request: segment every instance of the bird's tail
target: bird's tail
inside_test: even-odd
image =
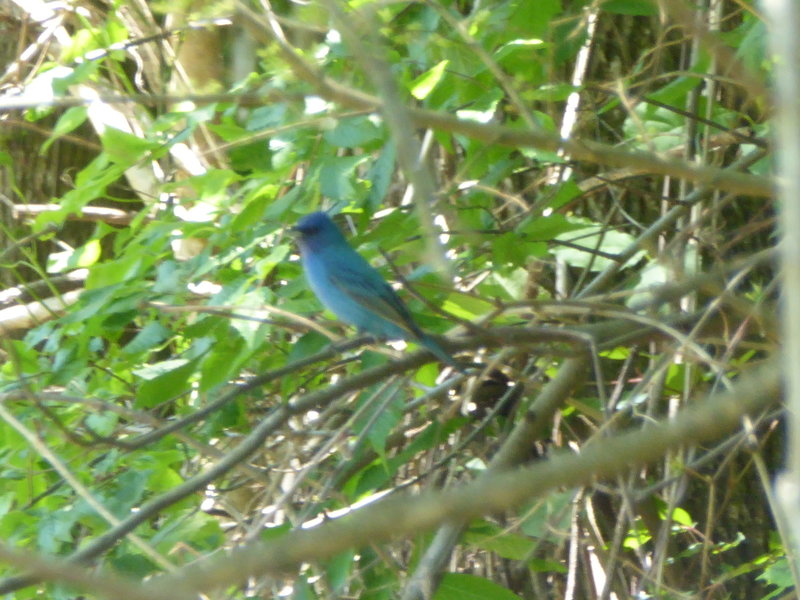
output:
[[[432,338],[422,332],[417,341],[439,359],[449,365],[460,371],[464,372],[468,365],[460,363],[447,352]]]

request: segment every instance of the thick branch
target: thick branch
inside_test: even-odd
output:
[[[521,505],[556,488],[587,485],[598,478],[607,478],[627,472],[634,467],[658,460],[669,450],[718,438],[736,428],[744,415],[762,410],[779,399],[780,373],[777,361],[773,360],[744,376],[732,391],[718,394],[685,410],[673,420],[591,444],[581,454],[563,453],[529,467],[496,474],[456,489],[414,497],[408,494],[393,496],[312,529],[295,531],[268,543],[255,543],[241,547],[228,556],[210,560],[156,579],[150,584],[159,587],[188,586],[196,590],[208,590],[267,573],[277,574],[296,567],[302,563],[327,558],[348,549],[383,542],[397,536],[418,534],[453,520],[468,520]]]
[[[562,140],[560,134],[533,129],[522,129],[464,120],[448,114],[417,108],[408,108],[408,114],[415,125],[463,135],[485,142],[517,147],[531,147],[553,151],[561,149],[574,159],[617,167],[627,167],[655,175],[669,175],[718,189],[760,197],[771,197],[773,192],[771,179],[714,167],[694,165],[684,161],[666,159],[651,153],[626,151],[610,145],[590,141]],[[274,19],[267,21],[240,2],[236,2],[242,24],[258,39],[266,43],[278,43],[285,59],[298,77],[314,86],[317,93],[324,98],[354,109],[386,110],[379,98],[347,87],[327,78],[313,65],[309,63],[288,43]]]

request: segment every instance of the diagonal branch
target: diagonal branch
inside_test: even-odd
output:
[[[611,145],[585,140],[562,140],[559,134],[531,128],[523,129],[463,120],[451,115],[409,106],[407,113],[415,125],[464,135],[480,141],[515,147],[532,147],[552,151],[562,150],[574,159],[616,167],[630,167],[642,172],[658,175],[669,175],[721,190],[761,197],[772,197],[773,187],[771,179],[728,169],[691,164],[681,160],[667,159],[653,153],[628,151]],[[289,44],[274,18],[264,18],[237,0],[236,6],[241,22],[256,38],[265,43],[278,43],[284,58],[297,76],[313,86],[317,94],[326,99],[356,110],[387,110],[379,98],[332,81],[306,60]]]
[[[156,578],[149,584],[157,587],[186,586],[195,590],[210,590],[262,574],[279,574],[306,562],[328,558],[348,549],[387,541],[398,536],[415,535],[454,520],[463,521],[519,506],[556,488],[587,485],[599,478],[612,477],[661,458],[670,450],[716,439],[739,427],[742,416],[762,410],[780,399],[780,371],[777,360],[771,359],[761,367],[750,371],[740,379],[731,391],[717,394],[683,411],[674,419],[591,444],[581,454],[563,453],[529,467],[493,474],[471,484],[447,491],[416,496],[402,494],[378,501],[341,518],[310,529],[294,531],[272,541],[249,544],[224,557],[203,561],[172,574]]]

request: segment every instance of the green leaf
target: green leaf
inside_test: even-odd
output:
[[[545,573],[561,573],[563,574],[568,572],[568,568],[560,562],[553,560],[534,558],[529,558],[526,563],[531,570],[531,571]]]
[[[483,315],[492,310],[493,304],[487,300],[475,296],[463,294],[453,293],[446,298],[441,306],[444,311],[462,319],[473,320],[479,316]]]
[[[528,282],[528,274],[526,269],[521,267],[517,267],[507,274],[496,272],[492,274],[492,279],[499,284],[505,291],[510,299],[515,300],[524,299],[526,287]]]
[[[119,422],[119,418],[116,414],[109,412],[103,412],[101,413],[93,412],[86,417],[86,425],[96,434],[102,436],[107,436],[111,435]]]
[[[533,49],[541,49],[547,47],[548,45],[544,40],[536,38],[530,39],[517,39],[509,41],[498,48],[495,53],[495,59],[500,62],[516,53],[523,52],[527,53]]]
[[[320,190],[322,194],[334,200],[349,202],[357,199],[356,189],[354,185],[354,176],[356,167],[366,161],[369,157],[363,156],[327,157],[321,162],[319,174]]]
[[[124,554],[120,556],[114,556],[110,559],[110,563],[113,567],[115,571],[123,575],[134,578],[144,578],[157,570],[156,565],[148,558],[140,554]]]
[[[264,186],[255,191],[245,199],[244,208],[234,217],[230,227],[230,232],[237,232],[244,231],[256,226],[263,220],[266,209],[274,200],[274,195],[278,188],[271,186]]]
[[[528,1],[524,0],[512,4],[515,8],[503,25],[514,28],[527,37],[546,37],[552,29],[552,21],[563,9],[561,0],[542,0]]]
[[[640,548],[652,539],[652,537],[648,529],[641,521],[637,521],[632,528],[628,531],[627,535],[623,541],[623,547],[634,550]]]
[[[519,235],[515,233],[507,233],[495,238],[492,245],[494,263],[498,265],[525,265],[530,257],[541,257],[547,254],[548,248],[546,242],[530,242],[520,243]]]
[[[601,356],[610,360],[624,360],[628,358],[630,354],[631,350],[626,347],[615,347],[615,348],[608,350],[600,352],[600,356]]]
[[[150,477],[150,469],[130,469],[121,474],[113,479],[113,492],[106,499],[106,507],[117,516],[121,518],[127,516],[132,508],[138,504],[144,496],[146,492],[152,490],[148,484]],[[157,455],[157,453],[153,453],[151,456]]]
[[[369,212],[372,213],[376,211],[385,197],[391,183],[395,168],[396,150],[395,144],[391,142],[385,145],[378,159],[373,162],[367,173],[367,179],[372,183],[366,202]]]
[[[473,575],[461,573],[446,573],[434,595],[432,600],[520,600],[520,597],[503,587],[487,579]]]
[[[762,19],[754,18],[746,19],[739,29],[744,33],[743,37],[740,43],[735,45],[737,48],[736,55],[744,64],[748,68],[754,73],[758,73],[768,68],[767,61],[767,52],[768,30],[767,26]]]
[[[296,186],[282,195],[271,199],[266,208],[263,215],[263,219],[276,226],[286,224],[288,219],[293,226],[296,218],[296,214],[304,214],[309,211],[310,198],[309,190],[304,186]],[[288,214],[291,208],[294,213]]]
[[[568,203],[573,200],[579,197],[584,193],[573,179],[562,183],[557,189],[556,193],[552,196],[547,205],[552,210],[556,210],[561,208]],[[556,215],[552,215],[549,217],[556,217]]]
[[[137,162],[143,158],[146,154],[159,147],[160,143],[150,141],[112,127],[107,127],[100,137],[105,153],[113,160],[118,163],[127,164],[132,164]]]
[[[674,79],[667,84],[648,94],[645,100],[652,99],[665,104],[679,106],[686,101],[688,94],[701,85],[701,80],[695,76],[681,76]],[[656,107],[651,104],[650,107],[654,111]]]
[[[229,187],[242,179],[239,175],[230,170],[222,169],[210,169],[204,173],[183,179],[178,183],[163,186],[165,190],[170,191],[183,188],[190,186],[204,202],[213,206],[224,206],[228,201],[230,197]]]
[[[318,596],[315,594],[312,586],[305,577],[297,577],[294,582],[291,597],[294,600],[317,600]]]
[[[173,519],[165,527],[160,527],[158,531],[153,537],[151,542],[157,545],[164,552],[175,552],[176,548],[187,546],[195,551],[216,548],[223,540],[223,536],[219,526],[219,522],[212,516],[199,512],[193,511],[189,514],[184,513]]]
[[[191,363],[188,359],[183,358],[167,360],[145,366],[134,371],[134,374],[143,379],[148,380],[153,380],[164,375],[172,372]]]
[[[465,534],[464,539],[467,543],[476,547],[496,554],[502,557],[514,560],[521,560],[529,556],[539,541],[530,537],[510,532],[499,526],[485,522],[473,524]]]
[[[384,452],[386,440],[402,418],[403,412],[403,396],[399,389],[399,385],[395,384],[384,388],[380,399],[374,396],[374,390],[366,394],[365,398],[373,404],[364,411],[357,423],[357,430],[362,431],[368,426],[367,436],[374,450],[381,456]],[[384,397],[389,399],[388,404],[383,402]]]
[[[794,582],[792,572],[787,559],[782,556],[774,563],[765,568],[764,572],[756,578],[770,585],[775,585],[781,590],[786,590],[794,586]]]
[[[83,268],[88,267],[96,263],[99,259],[101,255],[101,245],[99,239],[92,239],[85,244],[74,253],[69,262],[69,267],[74,268]]]
[[[0,517],[6,515],[12,507],[14,503],[15,498],[13,493],[5,493],[0,496]]]
[[[579,92],[581,89],[569,83],[542,84],[535,89],[526,91],[524,95],[525,101],[550,102],[561,102],[567,100],[572,93]]]
[[[550,494],[537,501],[525,511],[521,526],[521,530],[528,535],[537,539],[548,539],[557,531],[564,531],[568,529],[571,515],[570,507],[575,495],[575,490]]]
[[[68,249],[61,252],[53,252],[49,255],[48,260],[47,269],[49,273],[58,273],[79,268],[84,268],[95,264],[100,257],[101,253],[101,247],[100,240],[96,239],[92,239],[76,250]]]
[[[565,233],[582,229],[584,226],[569,221],[566,217],[559,213],[555,213],[545,217],[536,217],[531,219],[519,227],[518,232],[525,237],[526,240],[535,241],[549,241],[555,239],[560,235]]]
[[[396,587],[398,583],[398,579],[394,570],[388,566],[376,552],[370,548],[365,548],[361,550],[360,566],[362,564],[362,569],[364,585],[364,590],[359,596],[359,600],[390,600],[395,597]]]
[[[171,331],[157,322],[150,322],[136,334],[136,335],[128,344],[123,347],[123,352],[132,355],[139,354],[156,347],[172,335]]]
[[[638,16],[658,16],[658,7],[653,0],[605,0],[602,4],[602,10],[606,12],[620,14]]]
[[[363,146],[382,137],[382,130],[367,116],[359,116],[340,119],[332,130],[326,131],[323,136],[326,141],[334,146],[351,148]]]
[[[274,152],[270,147],[268,143],[264,141],[257,141],[249,144],[237,145],[232,148],[228,154],[231,168],[239,172],[247,172],[262,173],[281,168],[282,161],[278,158],[288,155],[294,157],[294,155],[291,151],[291,145],[287,145],[280,148],[279,152]]]
[[[672,513],[671,517],[674,522],[685,527],[690,528],[694,527],[696,525],[693,521],[689,513],[684,509],[679,507],[675,507]]]
[[[244,338],[236,335],[229,335],[215,345],[202,365],[202,374],[200,386],[200,391],[207,391],[226,381],[240,368],[242,359],[248,354]]]
[[[61,115],[56,123],[50,136],[45,141],[40,149],[40,155],[44,156],[46,152],[55,141],[61,137],[76,129],[86,121],[88,110],[87,106],[76,106],[69,108]]]
[[[286,103],[270,103],[270,104],[253,109],[249,114],[246,124],[247,131],[259,131],[263,129],[277,127],[285,124],[287,116],[287,109],[288,107]]]
[[[152,407],[166,400],[174,398],[188,391],[188,380],[193,374],[196,362],[181,358],[168,360],[153,364],[134,370],[134,374],[145,381],[139,386],[136,394],[137,405],[143,407]]]
[[[352,571],[355,564],[355,551],[348,550],[326,561],[325,567],[330,585],[331,590],[336,594],[342,591],[352,576]]]
[[[83,321],[100,313],[102,308],[106,306],[114,297],[118,290],[114,287],[109,286],[97,289],[88,289],[82,293],[78,302],[72,308],[68,314],[61,318],[61,322],[65,324]]]
[[[114,260],[93,265],[89,272],[86,283],[87,289],[95,289],[108,286],[127,281],[135,277],[142,265],[143,257],[141,253],[132,248],[130,250]]]
[[[62,511],[50,512],[40,517],[37,523],[37,536],[39,549],[49,554],[58,554],[60,549],[61,543],[65,543],[71,541],[72,537],[70,532],[75,523],[76,516],[75,512],[63,510]]]
[[[600,253],[616,256],[633,244],[635,240],[633,236],[627,233],[613,230],[607,230],[598,226],[591,226],[583,229],[575,230],[569,233],[558,235],[555,239],[570,242],[571,246],[556,246],[551,249],[551,253],[570,266],[582,268],[587,268],[592,271],[601,271],[616,261],[601,255]],[[626,263],[626,267],[634,264],[643,257],[644,251],[638,250]]]
[[[321,334],[313,331],[303,335],[292,344],[288,360],[292,362],[305,358],[320,351],[332,343],[329,339]]]
[[[652,299],[652,290],[665,283],[671,280],[675,273],[674,267],[666,265],[660,262],[653,261],[646,264],[643,268],[639,270],[639,277],[632,294],[626,300],[626,305],[633,307],[639,305],[648,300]]]
[[[419,100],[424,100],[433,90],[441,80],[450,61],[448,60],[443,60],[415,79],[409,87],[411,94]]]

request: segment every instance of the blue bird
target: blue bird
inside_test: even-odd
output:
[[[328,215],[323,212],[314,212],[302,218],[293,229],[298,235],[298,242],[306,278],[311,288],[322,304],[342,320],[379,339],[402,339],[419,343],[444,362],[461,370],[465,367],[459,364],[416,324],[404,303],[379,273],[360,255],[349,244]]]

